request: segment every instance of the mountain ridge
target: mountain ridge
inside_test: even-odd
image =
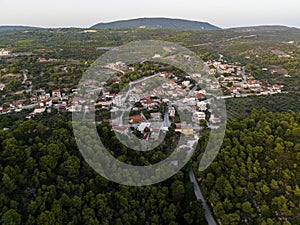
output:
[[[298,30],[300,30],[300,28],[296,27],[292,27],[283,25],[259,25],[247,26],[235,27],[221,28],[211,24],[212,23],[192,20],[183,19],[179,19],[159,17],[145,17],[143,18],[130,19],[111,21],[113,22],[104,22],[98,23],[90,27],[57,27],[53,28],[49,27],[41,27],[26,25],[0,25],[0,31],[22,30],[37,29],[100,29],[124,29],[147,28],[153,28],[185,30],[231,30],[237,32],[270,31]]]
[[[39,27],[26,26],[18,25],[0,25],[0,31],[3,30],[1,31],[16,30],[20,30],[35,29],[43,29]]]
[[[189,30],[221,30],[221,28],[211,24],[207,22],[203,22],[183,19],[164,18],[162,17],[148,18],[144,17],[146,18],[141,18],[122,20],[104,23],[98,23],[92,26],[91,29],[107,29],[122,28],[126,29],[141,28],[158,28],[166,29]]]
[[[299,28],[295,27],[291,27],[283,25],[255,25],[253,26],[235,27],[231,28],[227,28],[226,30],[230,30],[242,32],[260,31],[266,31],[270,30],[275,31],[281,31],[293,29],[295,30],[299,30]]]

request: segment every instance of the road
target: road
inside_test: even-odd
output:
[[[169,127],[171,123],[170,124],[169,115],[169,106],[168,104],[165,108],[164,119],[164,121],[161,128],[163,130],[168,130]]]
[[[189,93],[189,96],[194,96],[194,92],[196,91],[197,87],[196,85]]]
[[[242,69],[242,74],[243,80],[246,84],[247,83],[247,79],[245,71],[245,66],[243,66]]]
[[[205,199],[204,198],[197,181],[194,174],[193,169],[191,169],[189,173],[190,179],[191,182],[194,183],[194,187],[195,193],[197,200],[201,200],[202,202],[203,207],[205,211],[205,217],[209,225],[217,225],[217,224],[212,214],[210,209],[207,204]]]

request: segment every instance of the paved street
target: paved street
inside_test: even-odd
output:
[[[210,209],[207,204],[205,199],[204,198],[197,181],[194,174],[193,170],[191,169],[189,173],[190,179],[191,182],[194,183],[194,187],[195,193],[197,199],[202,201],[202,204],[205,211],[205,217],[209,225],[217,225],[217,224],[214,218]]]

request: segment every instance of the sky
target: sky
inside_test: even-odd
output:
[[[89,27],[99,22],[108,22],[117,20],[144,17],[165,17],[187,19],[206,22],[216,25],[223,28],[260,25],[285,25],[300,28],[300,0],[294,0],[227,0],[150,0],[58,0],[53,0],[49,1],[41,0],[0,0],[0,25],[26,25],[46,27]]]

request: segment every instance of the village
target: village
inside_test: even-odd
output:
[[[261,81],[257,80],[254,76],[250,74],[245,71],[245,67],[240,66],[230,63],[225,63],[221,61],[207,61],[206,64],[209,68],[209,74],[218,74],[218,81],[221,86],[223,90],[224,98],[241,97],[246,97],[255,95],[259,96],[260,95],[271,95],[275,94],[282,93],[282,89],[284,85],[275,84],[271,86],[263,85]],[[261,68],[262,71],[267,72],[269,68]]]
[[[76,112],[88,111],[94,108],[97,110],[106,110],[111,112],[122,109],[124,102],[127,101],[130,103],[130,115],[126,125],[122,122],[109,119],[105,119],[95,122],[100,123],[104,122],[110,124],[113,130],[120,133],[125,134],[129,132],[133,132],[143,139],[158,139],[159,135],[161,131],[167,131],[172,122],[175,124],[175,132],[180,132],[187,135],[192,135],[204,127],[217,128],[222,119],[215,115],[210,108],[210,98],[207,98],[207,90],[199,88],[203,82],[204,77],[199,74],[190,74],[180,79],[169,71],[161,71],[151,77],[167,78],[167,82],[162,82],[159,87],[147,91],[145,79],[150,78],[142,78],[137,81],[129,83],[131,86],[130,92],[125,96],[119,93],[111,93],[107,87],[105,81],[103,86],[92,80],[88,81],[83,84],[85,89],[89,89],[89,93],[84,94],[84,99],[78,97],[78,91],[80,91],[80,87],[72,89],[66,88],[55,90],[48,92],[41,88],[37,90],[31,90],[30,104],[24,104],[25,100],[15,100],[6,108],[0,107],[0,114],[18,113],[24,110],[32,110],[26,117],[26,119],[31,119],[40,114],[46,113],[50,113],[53,108],[57,110],[71,113]],[[206,88],[213,90],[222,89],[224,95],[218,97],[227,98],[245,97],[255,95],[270,95],[282,92],[283,85],[264,86],[250,74],[246,73],[244,67],[220,61],[208,61],[204,63],[208,68],[208,74],[217,77],[217,81],[206,77],[204,82],[210,85]],[[126,66],[123,62],[109,63],[106,67],[116,71],[124,75],[128,71],[134,71],[134,66]],[[177,109],[192,113],[192,121],[194,125],[188,124],[182,125]],[[93,92],[98,93],[100,89],[101,98],[93,99]],[[121,81],[118,77],[114,83],[120,83]],[[176,103],[176,108],[172,100],[179,99]]]

